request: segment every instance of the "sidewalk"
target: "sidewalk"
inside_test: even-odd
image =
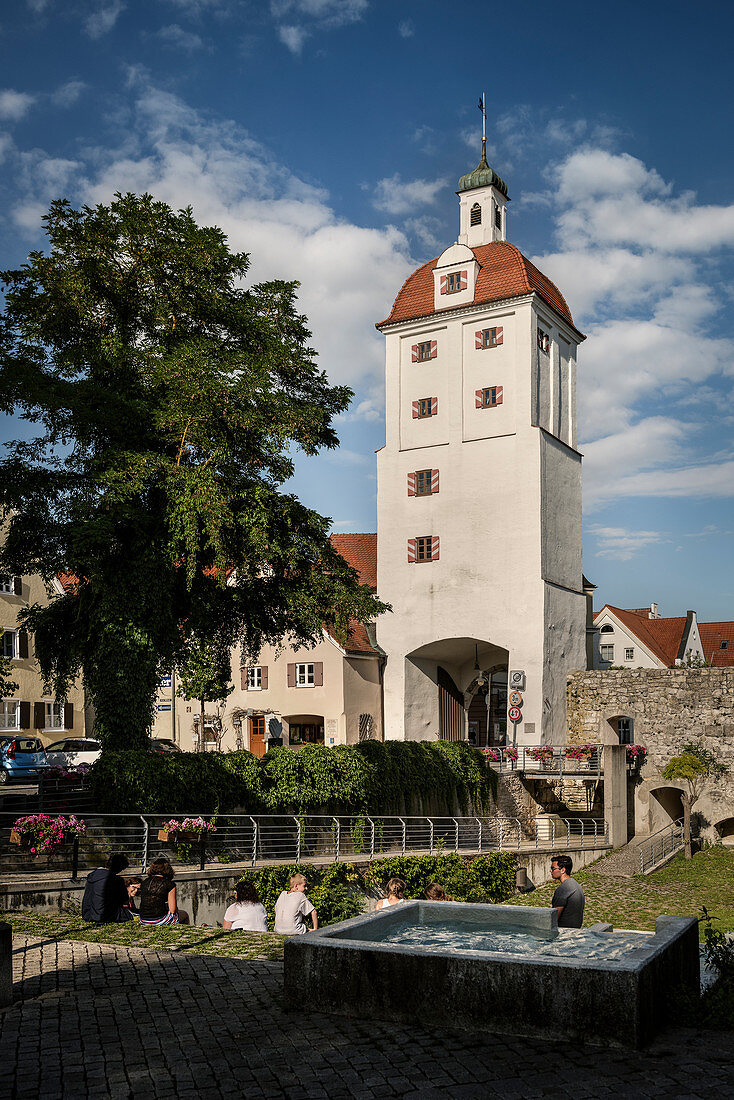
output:
[[[128,1100],[276,1098],[291,1100],[405,1097],[414,1100],[489,1100],[559,1096],[627,1098],[668,1096],[728,1100],[734,1093],[734,1035],[709,1032],[669,1030],[645,1053],[482,1034],[456,1033],[310,1014],[306,1005],[298,1016],[281,1010],[282,964],[238,960],[16,936],[14,960],[17,1002],[0,1014],[0,1095],[14,1098],[124,1098]]]

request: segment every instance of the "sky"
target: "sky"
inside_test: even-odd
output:
[[[341,449],[299,463],[291,488],[342,532],[376,530],[374,451],[384,443],[384,341],[373,325],[386,316],[406,275],[457,239],[457,180],[479,160],[481,127],[477,98],[486,91],[489,162],[509,185],[508,238],[559,285],[586,340],[579,352],[580,448],[584,455],[584,572],[598,587],[596,603],[640,608],[655,600],[664,616],[695,609],[702,621],[734,619],[734,465],[732,392],[734,384],[734,145],[731,140],[734,8],[729,2],[661,0],[610,5],[526,3],[502,8],[473,0],[458,5],[429,0],[18,0],[0,10],[0,268],[15,267],[44,242],[41,220],[51,200],[65,196],[75,204],[108,202],[116,191],[148,191],[176,208],[191,205],[198,222],[223,227],[234,249],[251,253],[251,279],[297,279],[319,359],[331,380],[354,388],[354,404],[338,421]]]

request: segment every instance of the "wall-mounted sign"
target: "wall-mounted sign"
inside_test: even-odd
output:
[[[516,722],[520,721],[522,717],[522,713],[519,707],[515,706],[511,706],[508,711],[508,716],[511,721]]]
[[[158,704],[157,707],[158,712],[171,711],[171,703],[165,704]]]
[[[518,691],[511,691],[509,695],[509,702],[511,706],[518,707],[522,707],[523,702],[523,698],[522,694]]]
[[[523,691],[525,688],[525,672],[520,670],[510,670],[508,677],[508,686],[510,690],[514,690]]]
[[[171,675],[165,675],[160,677],[160,687],[165,688],[171,688],[172,679]]]

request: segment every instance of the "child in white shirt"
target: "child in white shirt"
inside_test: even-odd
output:
[[[289,881],[289,890],[281,892],[276,902],[274,931],[279,934],[286,935],[300,935],[307,933],[306,917],[310,915],[314,931],[318,928],[318,918],[316,909],[305,895],[308,882],[304,875],[299,873],[292,876]]]

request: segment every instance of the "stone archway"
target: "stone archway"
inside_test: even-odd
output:
[[[682,788],[671,786],[660,786],[649,791],[649,831],[652,833],[674,822],[683,816]]]
[[[734,847],[734,817],[728,817],[716,823],[715,827],[722,844],[728,847]]]
[[[489,706],[494,676],[504,676],[504,690],[506,696],[506,678],[509,656],[507,649],[480,639],[466,637],[440,639],[424,644],[405,656],[405,726],[407,739],[424,740],[432,737],[459,740],[469,739],[471,722],[473,739],[478,746],[491,743],[492,724]],[[503,697],[501,720],[506,722],[506,705]],[[496,720],[499,726],[500,717],[497,713]]]

